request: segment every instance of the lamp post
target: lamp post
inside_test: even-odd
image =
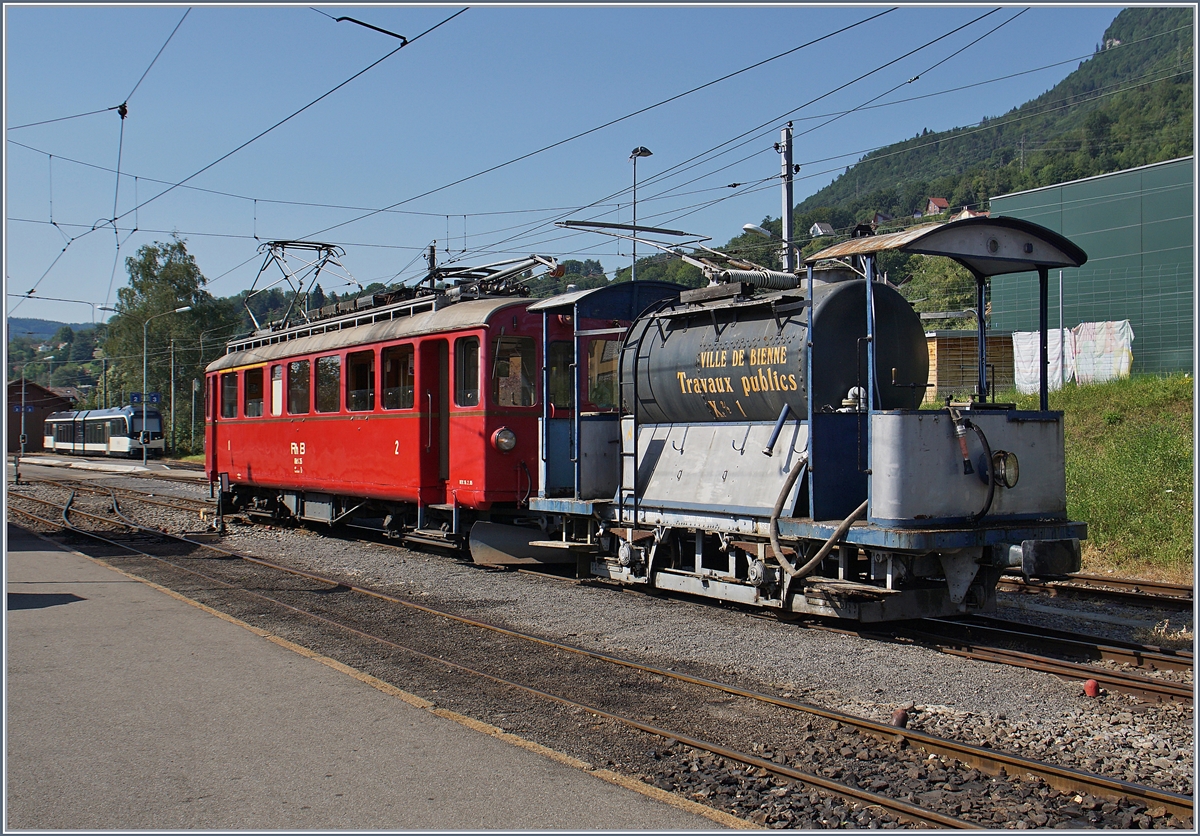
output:
[[[145,320],[143,326],[143,350],[142,427],[143,467],[147,467],[148,453],[147,409],[146,405],[147,397],[147,354],[148,326],[150,321],[165,315],[182,313],[191,310],[191,306],[183,306],[173,310],[154,315]]]
[[[632,201],[633,223],[633,250],[631,272],[631,282],[636,282],[636,238],[637,232],[636,199],[636,188],[637,184],[636,167],[638,157],[648,157],[653,154],[649,149],[643,146],[639,146],[631,152],[630,158],[633,162],[633,184]]]

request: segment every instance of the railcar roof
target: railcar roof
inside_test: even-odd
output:
[[[117,417],[125,415],[134,410],[140,415],[143,406],[126,405],[121,407],[113,407],[101,409],[85,410],[72,410],[56,412],[49,415],[45,420],[64,420],[71,416],[74,420],[85,419],[98,419],[108,417]],[[146,410],[148,414],[158,414],[158,408],[150,405]]]
[[[529,300],[522,297],[490,298],[449,303],[436,301],[437,297],[429,297],[424,300],[364,311],[353,315],[314,322],[275,333],[230,341],[228,353],[208,365],[207,371],[212,372],[299,355],[332,351],[359,345],[407,338],[442,332],[486,327],[490,318],[500,310],[527,304]]]
[[[574,291],[542,299],[530,305],[530,312],[551,311],[568,312],[578,308],[580,317],[632,321],[650,305],[662,299],[677,296],[688,287],[668,282],[651,280],[647,281],[611,283],[599,287]]]
[[[953,222],[924,224],[900,232],[853,239],[822,250],[805,259],[805,264],[857,255],[874,255],[882,251],[895,250],[918,254],[946,256],[959,262],[974,272],[985,277],[1009,273],[1034,271],[1040,268],[1078,267],[1087,261],[1086,253],[1066,238],[1043,226],[1020,219],[1001,216],[969,218]]]

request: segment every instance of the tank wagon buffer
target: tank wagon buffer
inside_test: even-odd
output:
[[[591,553],[591,573],[619,581],[800,613],[877,622],[993,609],[996,582],[1012,566],[1030,577],[1055,577],[1078,569],[1085,524],[1068,520],[1066,512],[1063,416],[1047,404],[1047,273],[1052,268],[1076,267],[1087,261],[1084,251],[1049,229],[1017,219],[982,217],[851,239],[809,257],[799,275],[759,269],[722,270],[702,259],[714,282],[642,313],[626,335],[619,362],[620,423],[582,415],[567,429],[545,414],[541,428],[542,480],[528,507],[562,523],[535,546]],[[1041,408],[1027,411],[995,402],[987,382],[986,321],[979,316],[978,385],[971,401],[921,411],[929,371],[926,341],[919,315],[877,268],[878,255],[889,250],[953,258],[975,276],[979,311],[984,309],[986,282],[993,275],[1031,271],[1040,277]],[[545,317],[579,315],[584,291],[536,303]],[[503,562],[489,547],[480,523],[476,560]]]

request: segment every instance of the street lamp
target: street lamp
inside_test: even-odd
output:
[[[143,406],[142,415],[142,432],[143,464],[146,468],[148,461],[148,451],[147,410],[146,406],[147,396],[147,353],[148,325],[150,321],[165,315],[182,313],[191,310],[191,306],[183,306],[176,309],[151,316],[143,323],[143,376],[142,399]]]
[[[631,282],[636,282],[636,242],[637,238],[636,205],[636,188],[637,184],[636,167],[638,157],[648,157],[653,154],[649,149],[643,146],[639,146],[631,152],[630,158],[633,162],[633,185],[632,200],[633,222],[633,260],[631,268]]]
[[[788,256],[793,247],[791,242],[783,239],[769,230],[761,226],[748,223],[743,225],[743,231],[761,236],[770,239],[782,241],[783,245],[782,262],[785,272],[791,272]]]

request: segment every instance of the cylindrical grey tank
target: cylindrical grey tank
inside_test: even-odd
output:
[[[739,301],[722,301],[703,304],[678,304],[655,315],[649,313],[632,325],[622,355],[625,409],[631,407],[634,362],[637,367],[637,420],[647,423],[687,423],[721,421],[774,421],[786,402],[797,416],[807,415],[805,378],[808,346],[807,315],[803,288]],[[852,387],[867,388],[866,327],[865,281],[859,280],[816,283],[813,317],[813,391],[816,411],[839,409]],[[874,284],[877,380],[876,407],[884,409],[918,408],[928,376],[928,357],[924,330],[917,314],[899,292],[884,283]]]

